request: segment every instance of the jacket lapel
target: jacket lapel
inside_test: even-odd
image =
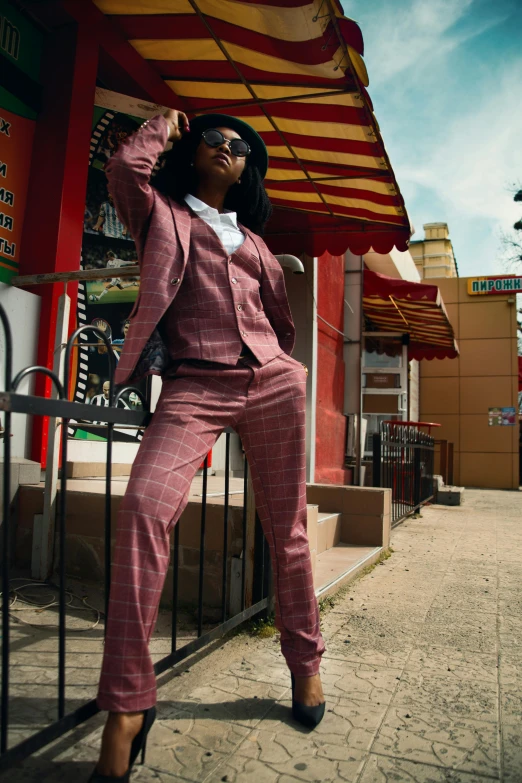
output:
[[[169,204],[172,212],[174,225],[177,233],[179,242],[182,249],[183,259],[183,269],[184,271],[188,258],[190,243],[191,220],[189,208],[180,205],[169,197]]]
[[[272,265],[271,261],[270,254],[266,247],[265,243],[260,238],[260,237],[248,229],[241,225],[241,229],[249,236],[257,249],[262,270],[262,276],[266,281],[276,303],[279,299],[276,292],[276,283],[280,278],[283,273],[279,264],[274,257]]]
[[[245,227],[241,224],[240,226],[241,230],[247,234],[257,249],[262,269],[263,275],[272,280],[273,276],[270,269],[270,265],[267,262],[264,243],[258,236],[249,229]]]

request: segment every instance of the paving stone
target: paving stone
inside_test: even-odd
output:
[[[281,776],[279,772],[263,762],[236,754],[234,754],[227,759],[205,779],[205,783],[217,783],[221,781],[228,783],[243,783],[246,781],[251,781],[257,783],[281,783]]]
[[[291,702],[290,698],[281,701],[274,707],[260,727],[276,734],[290,734],[294,736],[301,733],[305,737],[312,736],[321,742],[327,742],[331,744],[337,744],[358,750],[365,751],[369,749],[386,713],[387,703],[377,704],[369,703],[365,700],[353,698],[341,698],[328,696],[325,715],[322,722],[315,728],[311,735],[309,730],[296,722],[291,717]]]
[[[289,675],[286,687],[225,674],[214,678],[211,684],[194,689],[190,699],[185,701],[175,701],[162,704],[162,715],[164,719],[170,719],[181,711],[187,712],[200,719],[207,718],[226,721],[252,728],[258,724],[267,714],[274,704],[290,687],[290,679]]]
[[[161,719],[154,727],[148,744],[146,761],[148,766],[157,771],[178,775],[186,780],[201,781],[232,753],[249,732],[245,727],[185,712],[179,712],[170,719]]]
[[[330,744],[325,736],[319,739],[315,732],[304,734],[296,732],[292,734],[260,730],[255,730],[238,748],[237,755],[260,761],[282,775],[287,775],[302,781],[327,781],[342,780],[353,781],[362,767],[365,754],[342,744]]]
[[[37,758],[26,760],[23,765],[9,770],[0,775],[1,783],[43,783],[70,783],[74,780],[87,781],[91,774],[95,764],[94,760],[86,762],[79,759],[79,753],[75,755],[70,761],[56,763],[43,761]]]
[[[408,520],[392,532],[393,557],[350,586],[321,617],[326,649],[321,671],[328,707],[323,721],[312,733],[291,719],[290,677],[276,638],[264,640],[239,635],[213,648],[211,653],[168,671],[159,678],[159,718],[150,735],[146,765],[135,767],[131,780],[135,783],[196,783],[295,783],[299,781],[346,781],[350,783],[484,783],[502,779],[504,783],[522,783],[522,746],[520,723],[522,712],[522,537],[519,494],[468,490],[464,507],[433,507],[423,510],[422,519]],[[53,630],[13,625],[11,745],[55,719],[57,640]],[[97,758],[105,715],[98,715],[0,778],[8,783],[59,783],[88,779]],[[72,708],[94,695],[103,646],[103,627],[80,633],[87,623],[85,614],[77,616],[68,634],[67,707]],[[154,659],[168,652],[170,643],[169,620],[161,617],[152,645]],[[39,619],[57,621],[52,611]]]
[[[497,654],[480,654],[466,650],[458,651],[453,648],[433,647],[427,645],[415,648],[411,653],[406,664],[403,676],[409,673],[420,673],[427,677],[447,677],[451,679],[485,682],[496,684],[498,679],[497,666]]]
[[[462,558],[453,558],[448,565],[447,572],[448,576],[452,574],[459,576],[463,573],[470,576],[475,576],[481,578],[488,578],[492,580],[497,578],[497,558],[496,553],[492,553],[486,558],[476,558],[472,557]]]
[[[352,660],[357,660],[359,656],[370,655],[369,663],[373,662],[380,663],[384,657],[395,661],[391,666],[404,665],[422,626],[421,624],[402,619],[395,622],[392,614],[381,609],[377,611],[362,611],[350,616],[347,622],[327,643],[325,658],[343,658],[347,657]]]
[[[343,697],[349,696],[360,699],[364,699],[371,703],[389,703],[397,685],[397,679],[401,673],[401,668],[388,668],[370,665],[359,662],[353,662],[347,667],[346,662],[334,659],[326,659],[323,664],[321,676],[325,695]]]
[[[441,624],[445,626],[450,626],[459,623],[464,623],[468,626],[480,629],[490,629],[496,632],[496,621],[497,617],[496,612],[481,612],[468,610],[463,617],[462,612],[449,609],[442,608],[434,603],[427,614],[425,622],[428,624]],[[493,610],[495,607],[495,602],[486,602]]]
[[[522,648],[513,650],[509,649],[501,650],[499,661],[499,679],[502,689],[507,691],[522,692]]]
[[[186,783],[187,779],[180,776],[174,775],[164,770],[156,770],[146,765],[135,768],[131,777],[132,783]]]
[[[498,641],[500,650],[512,652],[518,652],[522,653],[522,637],[517,634],[515,634],[511,633],[499,633]]]
[[[481,627],[474,623],[468,621],[464,616],[460,622],[451,623],[425,623],[423,630],[423,640],[427,643],[437,646],[446,647],[452,647],[459,651],[465,650],[472,651],[482,654],[492,654],[496,652],[497,646],[497,640],[496,629],[492,627]]]
[[[224,675],[230,675],[248,680],[269,683],[275,686],[289,687],[290,683],[290,673],[278,646],[277,648],[271,651],[263,651],[253,650],[232,663],[229,668],[224,671]]]
[[[498,615],[498,609],[496,600],[489,600],[487,595],[482,597],[478,595],[472,596],[465,596],[454,594],[448,597],[444,596],[437,596],[431,605],[430,610],[432,617],[437,614],[442,615],[448,615],[452,613],[461,616],[471,617],[471,615],[483,616],[484,615],[490,615],[488,622],[495,623]]]
[[[375,649],[372,644],[377,644],[377,640],[368,639],[356,639],[344,633],[338,640],[334,640],[329,643],[323,659],[323,666],[330,660],[346,661],[347,665],[361,663],[380,666],[387,668],[401,668],[407,660],[414,646],[414,642],[405,642],[401,645],[396,643],[390,645],[388,650],[382,648],[387,646],[380,643],[378,639],[380,649]]]
[[[496,776],[499,767],[498,736],[498,727],[495,723],[468,719],[455,718],[439,711],[427,709],[407,708],[393,704],[390,708],[372,747],[372,752],[417,762],[485,775]]]
[[[415,763],[399,758],[392,758],[371,754],[357,783],[416,783],[492,783],[492,778],[480,776],[472,773],[466,773],[419,763]]]
[[[468,580],[460,574],[454,576],[447,573],[445,579],[441,583],[437,592],[437,599],[463,600],[488,601],[495,602],[498,597],[498,588],[495,576],[481,575],[470,575]]]
[[[348,662],[362,662],[392,667],[400,667],[404,665],[415,644],[415,639],[410,639],[406,635],[401,639],[385,634],[376,636],[371,634],[367,636],[355,636],[348,632],[339,635],[327,644],[327,649],[323,658],[323,662],[329,659],[336,660],[344,660]]]
[[[477,719],[497,723],[499,718],[498,701],[498,689],[496,683],[484,683],[468,679],[462,680],[450,677],[436,676],[426,676],[417,673],[405,672],[393,697],[392,705],[404,707],[406,712],[415,713],[419,710],[432,710],[441,712],[449,718]]]
[[[522,618],[514,614],[508,613],[505,607],[499,605],[499,633],[503,635],[510,635],[519,639],[522,637]]]
[[[502,719],[503,724],[518,724],[519,726],[522,718],[522,690],[509,689],[502,686],[501,690],[500,703]],[[521,769],[521,780],[522,778],[522,767]]]
[[[502,731],[502,747],[504,779],[505,783],[519,783],[522,779],[522,736],[520,730],[520,714],[519,720],[513,723],[509,723],[503,726]]]

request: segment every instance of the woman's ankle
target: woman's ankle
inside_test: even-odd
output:
[[[131,748],[133,739],[139,732],[143,724],[143,712],[123,713],[114,713],[110,712],[103,732],[101,748],[97,769],[100,774],[119,777],[125,774],[129,766]]]

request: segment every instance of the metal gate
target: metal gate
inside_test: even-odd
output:
[[[114,394],[113,379],[115,364],[110,345],[104,333],[95,327],[87,326],[77,329],[65,345],[63,383],[55,373],[44,367],[30,366],[12,378],[12,340],[8,317],[0,304],[0,316],[5,336],[5,391],[0,394],[0,410],[4,412],[4,440],[2,548],[2,651],[0,749],[0,771],[27,757],[99,712],[95,700],[86,701],[74,711],[66,713],[66,583],[67,437],[61,437],[61,475],[55,516],[57,536],[58,635],[56,709],[56,719],[43,728],[10,747],[9,737],[10,717],[10,616],[13,531],[11,521],[10,487],[11,477],[11,455],[10,440],[13,414],[50,417],[52,424],[61,419],[61,432],[66,433],[70,419],[107,423],[107,452],[106,456],[104,552],[105,570],[105,615],[109,596],[111,547],[111,464],[114,425],[145,427],[150,417],[146,402],[139,390],[132,388],[144,405],[143,412],[117,408],[118,398],[132,387],[124,387]],[[178,635],[180,526],[176,525],[174,532],[172,615],[170,652],[155,664],[155,672],[159,675],[245,621],[268,610],[270,603],[270,567],[268,547],[255,512],[246,463],[243,485],[241,597],[240,611],[230,618],[227,613],[229,585],[229,500],[230,430],[226,430],[226,464],[225,468],[221,618],[219,624],[203,633],[203,587],[205,571],[205,546],[207,519],[207,491],[208,459],[204,462],[200,533],[200,547],[197,622],[197,638],[182,646],[178,646]],[[78,345],[77,340],[86,331],[106,344],[110,371],[110,403],[107,408],[72,402],[66,399],[71,353]],[[41,372],[52,379],[57,399],[20,394],[17,390],[24,378]],[[55,539],[51,528],[48,539]]]
[[[392,526],[399,524],[404,518],[414,513],[433,497],[433,476],[435,439],[419,429],[420,424],[408,422],[387,421],[381,423],[380,432],[373,435],[373,486],[392,488]]]

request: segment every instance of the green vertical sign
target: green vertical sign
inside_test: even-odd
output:
[[[0,0],[0,70],[2,69],[1,62],[4,58],[33,80],[39,83],[43,40],[43,34],[38,28],[7,0]],[[32,119],[36,119],[36,112],[15,95],[0,85],[0,106],[18,115]]]

